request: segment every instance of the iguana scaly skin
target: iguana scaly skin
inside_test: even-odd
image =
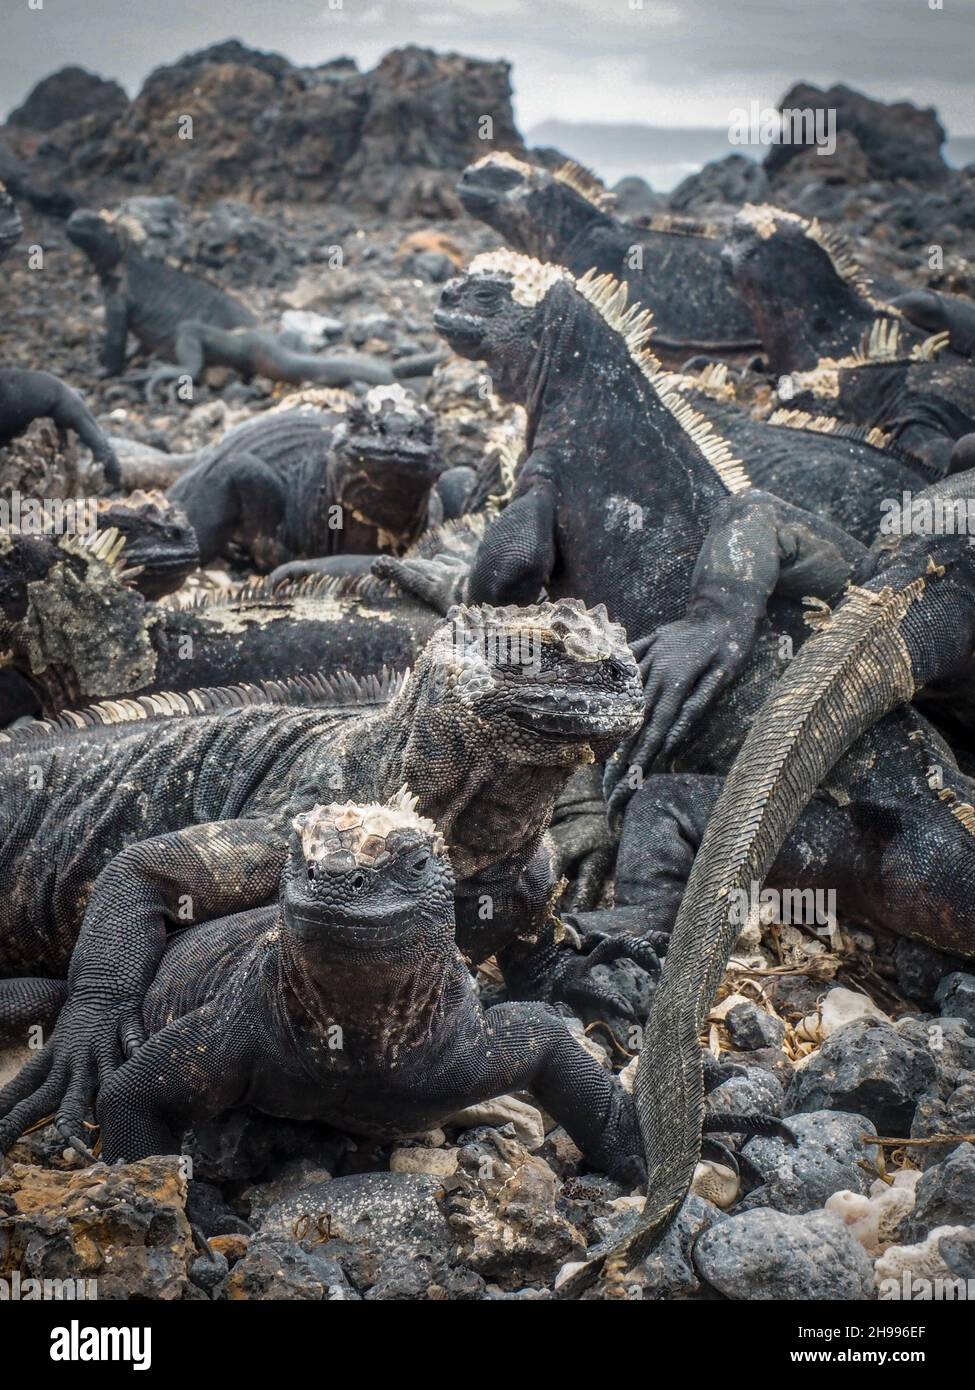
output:
[[[883,433],[825,414],[813,414],[800,410],[780,409],[760,421],[736,404],[715,399],[692,377],[675,378],[675,387],[720,433],[741,459],[754,486],[773,492],[816,516],[842,527],[866,545],[874,539],[884,514],[884,503],[908,490],[920,492],[942,474]]]
[[[652,219],[648,226],[627,225],[612,215],[613,198],[590,172],[571,162],[554,173],[502,153],[490,153],[463,171],[456,190],[465,209],[497,230],[511,247],[541,261],[562,264],[578,277],[593,268],[599,274],[608,273],[629,286],[631,294],[654,313],[656,349],[661,352],[744,352],[759,346],[758,334],[748,310],[724,272],[720,260],[722,241],[717,229],[674,216]]]
[[[22,690],[0,689],[0,725],[25,713],[41,713],[46,719],[100,700],[118,701],[163,692],[233,684],[247,684],[344,671],[356,677],[408,669],[442,617],[441,611],[371,576],[344,578],[320,576],[280,586],[259,580],[231,592],[199,593],[175,603],[146,603],[133,586],[128,547],[99,533],[91,542],[13,536],[0,556],[0,640],[6,650],[6,673],[20,674],[32,697],[25,706]],[[477,516],[431,530],[407,553],[419,571],[450,561],[464,573],[484,531],[484,518]]]
[[[426,526],[430,510],[430,497],[439,469],[433,435],[433,416],[398,386],[373,388],[361,402],[351,404],[347,411],[321,410],[312,405],[271,411],[230,431],[219,443],[209,448],[168,490],[169,497],[183,506],[197,534],[203,564],[219,555],[242,558],[263,572],[297,558],[406,548]]]
[[[975,430],[975,365],[944,353],[945,335],[935,335],[910,352],[902,347],[899,330],[873,334],[859,350],[845,357],[821,359],[812,370],[788,374],[778,380],[779,399],[790,408],[837,415],[868,428],[880,428],[922,460],[935,477],[945,477],[953,468],[951,457],[955,442]]]
[[[653,999],[635,1084],[648,1161],[648,1199],[639,1223],[607,1258],[608,1271],[616,1276],[656,1244],[670,1225],[689,1187],[700,1144],[703,1090],[697,1037],[742,926],[733,909],[736,890],[759,885],[779,866],[790,842],[803,842],[802,822],[816,811],[809,801],[819,785],[827,790],[858,779],[877,799],[860,807],[872,820],[860,829],[859,853],[841,843],[857,814],[838,797],[825,819],[839,822],[832,840],[819,839],[817,848],[834,885],[859,875],[862,900],[881,898],[900,915],[901,927],[946,950],[975,954],[968,898],[975,857],[975,784],[958,772],[950,753],[913,711],[900,709],[921,686],[966,671],[975,642],[975,567],[967,535],[907,536],[878,543],[862,563],[848,595],[795,660],[759,713],[709,816],[680,904],[660,988]],[[971,475],[934,485],[929,499],[975,501]],[[576,1289],[598,1272],[601,1260],[576,1281]]]
[[[906,347],[922,343],[932,330],[913,325],[904,309],[916,303],[912,295],[901,296],[896,285],[875,288],[861,269],[846,239],[833,229],[770,205],[746,205],[735,217],[723,254],[735,285],[756,322],[771,373],[809,370],[823,357],[842,357],[854,351],[873,331],[899,329]],[[936,317],[926,296],[941,304],[939,328],[975,315],[975,306],[927,291],[922,294],[930,322]],[[970,328],[952,332],[952,347],[966,356],[971,351]]]
[[[0,368],[0,447],[22,434],[35,419],[51,418],[62,437],[72,430],[91,452],[96,462],[101,465],[106,485],[113,490],[121,485],[121,472],[113,450],[78,393],[50,373],[28,369]]]
[[[541,1004],[508,1003],[485,1010],[454,936],[454,879],[442,837],[431,821],[418,815],[405,795],[381,805],[319,804],[295,818],[276,905],[182,931],[165,952],[142,1007],[149,1039],[103,1088],[99,1102],[103,1156],[111,1163],[175,1150],[184,1127],[244,1103],[275,1116],[322,1121],[356,1133],[387,1139],[429,1130],[458,1109],[513,1090],[529,1090],[575,1141],[588,1161],[630,1185],[643,1181],[642,1146],[633,1102],[616,1080],[573,1039],[562,1019]]]
[[[100,281],[105,298],[106,329],[102,360],[106,375],[118,375],[125,369],[128,334],[133,334],[146,352],[169,359],[173,366],[160,368],[151,375],[147,389],[150,395],[158,383],[185,375],[197,381],[207,366],[227,366],[247,377],[259,375],[293,383],[309,382],[341,387],[355,380],[375,385],[433,370],[433,358],[405,359],[393,367],[369,355],[352,353],[322,356],[298,353],[286,347],[274,333],[261,329],[254,314],[239,300],[218,287],[167,264],[141,256],[131,230],[105,214],[81,208],[70,215],[66,228],[69,239],[85,253]]]
[[[565,600],[524,610],[462,609],[437,630],[396,698],[372,715],[254,705],[191,715],[188,699],[165,702],[180,712],[169,719],[126,722],[40,738],[13,736],[0,753],[3,786],[2,860],[11,892],[0,909],[0,968],[6,976],[62,976],[71,958],[68,1000],[46,1049],[0,1095],[0,1143],[4,1148],[27,1126],[56,1109],[64,1131],[77,1137],[95,1085],[142,1036],[140,1004],[158,963],[168,927],[266,904],[276,891],[292,817],[336,793],[364,800],[386,799],[405,784],[444,836],[457,876],[458,943],[475,962],[496,953],[511,987],[528,996],[548,990],[559,969],[547,852],[542,840],[556,796],[575,767],[606,756],[640,718],[637,670],[620,631],[599,611]],[[8,1029],[31,1015],[22,984],[14,984],[6,1013]]]
[[[513,499],[491,524],[475,558],[465,594],[480,601],[530,601],[544,588],[556,595],[600,596],[640,654],[659,628],[676,624],[709,624],[711,635],[693,652],[685,651],[687,669],[700,673],[698,655],[718,683],[704,682],[683,713],[689,725],[725,681],[732,685],[701,725],[693,751],[711,771],[726,771],[755,708],[782,665],[783,638],[796,645],[806,636],[802,608],[781,586],[756,641],[756,599],[764,616],[768,591],[760,577],[769,533],[763,519],[751,537],[739,514],[728,519],[746,568],[736,576],[730,566],[688,613],[695,567],[703,543],[729,500],[751,488],[746,471],[725,440],[674,389],[647,346],[649,324],[639,305],[627,309],[627,289],[607,277],[574,279],[566,271],[503,252],[476,259],[468,276],[447,284],[434,322],[457,352],[486,359],[500,395],[525,402],[528,411],[527,456],[519,471]],[[796,586],[788,592],[830,596],[840,589],[861,549],[850,536],[782,502],[779,517],[790,515],[787,563]],[[383,561],[383,571],[409,583],[408,566]]]

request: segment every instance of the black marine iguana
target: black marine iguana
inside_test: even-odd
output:
[[[906,348],[922,343],[930,331],[921,326],[921,319],[949,332],[952,349],[962,355],[970,355],[975,336],[970,320],[975,318],[975,305],[931,291],[902,293],[890,283],[884,295],[861,270],[845,237],[820,223],[768,205],[746,205],[736,215],[722,255],[737,288],[756,322],[771,373],[778,374],[811,369],[822,357],[842,357],[856,350],[879,324],[899,328]],[[924,310],[912,310],[919,319],[914,327],[907,314],[919,294]],[[931,306],[935,301],[941,306],[937,314]]]
[[[146,603],[135,587],[144,576],[132,576],[129,547],[116,532],[87,539],[20,536],[0,537],[0,642],[5,650],[4,676],[20,675],[21,684],[0,686],[0,725],[22,715],[41,712],[46,718],[104,699],[113,707],[159,692],[183,692],[199,687],[255,683],[344,671],[357,678],[409,668],[442,618],[440,611],[371,576],[342,578],[318,576],[283,586],[259,580],[232,591],[202,592],[179,604]],[[447,563],[468,567],[486,523],[482,516],[474,516],[430,530],[407,553],[420,571]]]
[[[341,386],[353,381],[387,385],[398,379],[429,373],[440,358],[426,354],[404,358],[391,365],[365,354],[347,353],[323,356],[299,353],[285,346],[275,333],[260,328],[256,317],[244,304],[218,287],[167,264],[142,256],[126,227],[104,214],[80,208],[67,220],[67,237],[87,255],[105,294],[106,333],[102,357],[105,375],[118,375],[125,369],[127,340],[131,331],[146,352],[167,358],[175,365],[158,367],[150,376],[146,390],[150,397],[157,384],[186,375],[196,381],[208,366],[227,366],[247,378],[259,374],[278,381]]]
[[[144,1037],[140,1006],[160,957],[168,927],[266,904],[276,892],[292,817],[336,790],[363,800],[389,797],[405,784],[444,835],[457,876],[458,945],[474,962],[495,953],[511,990],[525,997],[570,997],[582,962],[630,954],[628,939],[596,943],[590,958],[560,949],[549,907],[553,892],[544,834],[555,799],[574,768],[604,757],[638,724],[641,702],[637,670],[622,633],[604,614],[568,600],[524,609],[458,609],[434,634],[402,689],[382,710],[355,718],[355,707],[298,709],[222,700],[211,714],[179,695],[161,701],[174,715],[0,740],[0,779],[4,784],[1,857],[10,891],[0,906],[0,970],[16,979],[0,985],[0,1009],[9,1028],[38,1011],[23,977],[63,976],[69,964],[69,997],[49,1044],[0,1095],[0,1151],[28,1126],[55,1109],[63,1132],[76,1138],[96,1084]],[[634,959],[649,961],[654,952],[634,941]]]
[[[881,430],[850,423],[831,415],[781,408],[760,421],[729,399],[718,387],[725,364],[717,364],[702,378],[675,376],[672,384],[720,433],[740,458],[754,486],[775,493],[814,515],[839,525],[866,545],[876,536],[888,499],[899,498],[905,490],[920,491],[941,476],[941,471],[894,441]]]
[[[461,350],[485,357],[502,392],[522,391],[530,402],[529,451],[512,501],[486,532],[463,593],[480,600],[527,596],[541,587],[605,603],[628,628],[644,681],[648,725],[610,768],[611,808],[623,805],[638,784],[630,769],[648,770],[663,749],[671,776],[657,775],[633,798],[641,869],[634,898],[648,930],[668,932],[706,815],[757,709],[808,634],[795,595],[836,599],[865,551],[852,537],[770,494],[748,488],[726,445],[679,399],[668,398],[662,376],[645,348],[646,323],[635,310],[625,311],[625,291],[611,281],[570,281],[564,272],[499,253],[474,264],[472,276],[445,289],[440,327]],[[878,746],[838,771],[835,798],[818,807],[820,827],[809,843],[830,846],[826,855],[797,843],[782,871],[788,884],[827,874],[851,915],[905,934],[924,936],[947,950],[971,950],[975,944],[963,926],[941,920],[938,896],[866,893],[883,873],[863,875],[863,855],[876,852],[891,869],[916,862],[934,885],[954,866],[970,875],[975,843],[927,783],[917,759],[944,763],[946,788],[960,776],[946,744],[913,710],[870,732]],[[865,834],[876,805],[898,808],[883,833]],[[409,564],[385,559],[380,568],[409,585]],[[626,524],[633,502],[639,506],[638,525]]]
[[[464,170],[456,190],[465,209],[497,230],[513,248],[539,260],[564,265],[577,277],[594,268],[628,284],[633,296],[653,311],[657,351],[745,352],[760,346],[758,333],[747,308],[721,268],[722,237],[717,227],[669,216],[652,219],[647,227],[624,224],[611,213],[613,198],[591,173],[571,161],[553,173],[502,152],[488,154]]]
[[[970,672],[975,636],[975,559],[966,533],[919,536],[907,533],[879,540],[863,559],[847,595],[802,650],[758,714],[724,785],[708,795],[706,813],[692,829],[680,809],[680,834],[691,838],[691,854],[677,877],[674,925],[661,985],[653,997],[634,1088],[648,1160],[648,1199],[639,1221],[613,1250],[590,1266],[566,1292],[570,1297],[605,1267],[615,1279],[663,1237],[687,1193],[699,1151],[703,1097],[697,1036],[743,924],[732,906],[766,880],[803,886],[820,878],[840,886],[844,916],[891,925],[943,949],[975,955],[969,900],[975,860],[975,783],[960,773],[948,748],[906,703],[924,685]],[[925,497],[931,503],[975,505],[975,473],[934,484]],[[643,844],[648,863],[658,846]],[[673,857],[661,874],[673,872]]]
[[[63,439],[70,429],[90,450],[94,459],[102,468],[106,485],[113,490],[121,485],[120,468],[113,450],[78,393],[49,372],[15,368],[0,368],[0,447],[22,434],[36,418],[51,418]]]
[[[203,565],[218,556],[242,559],[263,573],[295,558],[345,554],[371,554],[385,548],[403,549],[419,536],[429,520],[431,495],[439,470],[434,441],[432,414],[399,386],[374,387],[361,402],[351,402],[347,410],[319,409],[313,404],[277,407],[234,428],[216,444],[204,450],[168,489],[168,496],[184,508],[196,532]]]
[[[388,1138],[429,1130],[458,1109],[512,1090],[528,1089],[573,1138],[589,1162],[632,1186],[643,1181],[642,1145],[633,1102],[616,1080],[577,1043],[557,1014],[540,1004],[504,1003],[485,1010],[454,937],[454,879],[442,837],[433,822],[417,814],[412,798],[402,793],[384,805],[316,805],[295,818],[276,905],[188,929],[173,938],[141,1006],[148,1040],[102,1087],[98,1104],[103,1156],[109,1162],[174,1151],[184,1127],[243,1103],[282,1117],[321,1120],[356,1133]]]
[[[882,429],[920,460],[937,479],[960,467],[951,461],[955,442],[975,430],[975,364],[944,353],[946,335],[935,335],[909,350],[902,344],[899,326],[880,321],[859,349],[843,358],[824,358],[808,371],[788,373],[778,380],[778,395],[784,406],[819,413],[828,412],[865,427]]]

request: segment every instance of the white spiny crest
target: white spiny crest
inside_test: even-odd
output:
[[[405,784],[387,802],[358,804],[354,802],[319,804],[293,818],[292,825],[300,839],[303,856],[307,862],[317,862],[339,853],[351,854],[357,863],[377,868],[392,858],[387,840],[396,831],[415,831],[430,840],[433,854],[439,855],[444,853],[444,842],[434,822],[418,813],[416,799]]]
[[[702,415],[693,409],[673,386],[670,374],[664,372],[650,345],[652,338],[652,313],[637,302],[627,308],[628,287],[609,274],[598,275],[591,269],[576,282],[576,288],[599,313],[609,327],[621,337],[631,357],[662,403],[695,444],[729,490],[735,492],[747,490],[752,484],[741,461],[734,456],[731,446]]]
[[[415,398],[399,382],[391,384],[383,384],[372,387],[365,395],[365,407],[370,414],[379,414],[385,401],[391,402],[400,414],[413,418],[420,419],[424,409]]]
[[[600,211],[607,211],[615,207],[616,197],[605,186],[592,170],[576,161],[568,160],[553,172],[553,176],[556,181],[572,189],[584,199]]]
[[[478,169],[489,167],[498,167],[514,169],[527,178],[536,172],[536,168],[506,151],[491,151],[475,161],[472,167]]]
[[[542,263],[536,259],[505,249],[479,254],[470,262],[467,274],[472,275],[505,276],[510,277],[512,298],[518,303],[528,307],[533,307],[541,302],[552,286],[560,281],[573,282],[570,273],[562,266]]]
[[[779,224],[789,224],[798,228],[824,251],[838,276],[869,303],[896,318],[897,312],[875,300],[872,293],[872,282],[863,270],[855,256],[849,241],[842,233],[821,223],[818,218],[809,219],[770,204],[745,204],[734,217],[734,225],[747,227],[764,240],[769,239],[776,231]]]
[[[857,440],[878,449],[884,449],[890,442],[891,436],[880,428],[860,426],[831,416],[815,414],[800,410],[780,407],[770,415],[767,421],[768,425],[832,435]]]

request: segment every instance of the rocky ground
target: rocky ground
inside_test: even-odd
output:
[[[154,74],[137,100],[83,81],[36,93],[6,131],[0,170],[79,190],[142,224],[146,250],[207,274],[240,294],[262,317],[323,350],[348,345],[392,358],[438,346],[430,321],[444,279],[497,238],[460,215],[449,188],[460,167],[480,151],[459,115],[444,137],[437,116],[466,82],[472,110],[498,111],[503,147],[524,151],[510,117],[504,66],[391,55],[377,76],[334,66],[315,74],[227,47]],[[572,1142],[526,1096],[508,1096],[452,1118],[434,1133],[387,1147],[241,1112],[186,1138],[184,1154],[111,1169],[64,1150],[49,1127],[18,1143],[0,1180],[0,1272],[34,1278],[95,1278],[100,1298],[203,1299],[550,1299],[562,1273],[621,1235],[641,1198],[582,1166]],[[620,1286],[584,1296],[659,1299],[871,1299],[901,1277],[975,1278],[975,973],[919,944],[842,930],[827,938],[783,924],[753,922],[744,932],[701,1041],[743,1071],[708,1097],[711,1112],[767,1111],[788,1118],[798,1145],[757,1137],[740,1148],[740,1172],[700,1164],[692,1193],[664,1244]],[[733,155],[685,182],[669,200],[675,209],[724,216],[744,198],[774,201],[843,223],[866,264],[912,283],[972,292],[975,257],[975,186],[971,172],[944,169],[934,116],[829,94],[847,114],[836,156],[826,169],[805,151],[759,166]],[[101,295],[57,217],[22,202],[26,243],[44,248],[42,268],[17,255],[4,265],[5,365],[45,366],[84,393],[107,432],[175,453],[197,448],[280,398],[281,389],[212,372],[190,401],[145,402],[140,358],[120,380],[98,378]],[[455,363],[439,374],[432,391],[446,463],[470,462],[501,406],[478,393],[476,373]],[[4,487],[22,484],[27,460],[46,459],[48,492],[95,488],[98,480],[41,425],[0,461]],[[603,1064],[632,1073],[640,1033],[591,1017],[571,1023]],[[173,145],[168,124],[195,83],[211,126],[191,158]],[[637,967],[616,964],[614,983],[645,1013],[653,984]],[[666,201],[631,179],[621,193],[635,214]],[[287,159],[268,160],[264,113],[286,146]],[[760,408],[770,390],[755,376],[750,403]],[[945,248],[941,267],[928,263],[932,241]],[[333,125],[329,149],[320,138],[324,111]],[[487,996],[498,982],[490,968],[480,978]],[[58,122],[70,97],[77,119]]]

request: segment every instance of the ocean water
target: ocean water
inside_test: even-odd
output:
[[[610,187],[623,177],[634,174],[645,179],[656,192],[669,192],[687,176],[698,171],[706,163],[737,153],[756,160],[764,159],[768,147],[735,145],[729,142],[727,129],[662,128],[638,125],[603,125],[596,123],[573,123],[551,120],[532,127],[525,137],[529,146],[553,146],[592,169]],[[957,168],[975,162],[975,136],[957,136],[947,140],[944,150],[946,161]]]

